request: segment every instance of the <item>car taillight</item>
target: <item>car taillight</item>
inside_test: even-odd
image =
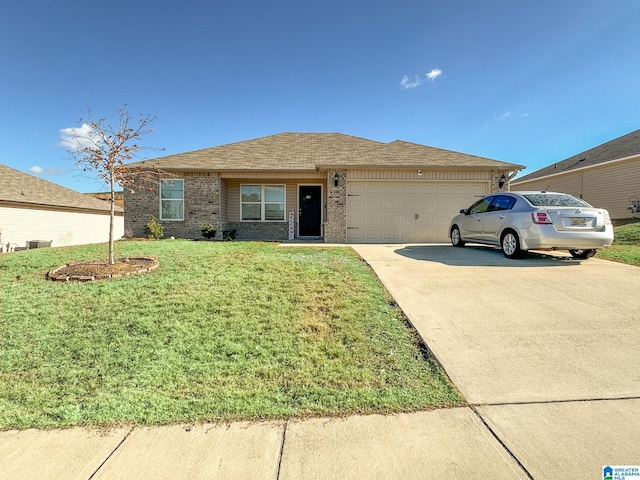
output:
[[[537,224],[549,224],[553,223],[547,211],[535,211],[531,213],[533,222]]]
[[[605,225],[612,225],[611,219],[608,211],[605,210]]]

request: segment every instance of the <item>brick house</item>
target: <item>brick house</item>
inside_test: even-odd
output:
[[[141,189],[125,193],[125,230],[140,237],[152,214],[163,224],[165,237],[196,238],[201,236],[199,225],[204,222],[215,224],[218,238],[225,231],[235,231],[238,239],[285,240],[321,239],[328,243],[423,242],[447,241],[449,220],[461,209],[471,204],[478,196],[509,188],[509,181],[523,166],[456,152],[400,141],[385,143],[337,133],[284,133],[135,163],[131,167],[157,168],[173,174],[152,191]]]
[[[512,190],[544,190],[568,193],[580,198],[595,206],[608,210],[612,219],[623,219],[640,216],[640,129],[627,134],[552,164],[514,180],[512,184]]]

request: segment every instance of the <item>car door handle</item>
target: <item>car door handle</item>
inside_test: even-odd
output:
[[[501,219],[503,219],[507,216],[504,214],[503,214],[499,215],[500,220]]]

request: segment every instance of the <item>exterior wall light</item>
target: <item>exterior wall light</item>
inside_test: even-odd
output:
[[[333,180],[334,178],[334,186],[337,187],[339,182],[339,174],[337,171],[334,175]]]
[[[507,181],[507,179],[505,175],[503,174],[500,178],[498,184],[499,188],[503,188]]]
[[[418,170],[417,171],[417,176],[421,177],[423,175],[423,171],[420,169]]]

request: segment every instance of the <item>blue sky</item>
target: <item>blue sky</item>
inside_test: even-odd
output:
[[[145,155],[161,156],[284,132],[339,132],[381,141],[403,140],[526,165],[525,174],[640,127],[640,3],[636,0],[523,0],[339,1],[156,1],[116,0],[100,2],[26,0],[3,4],[0,20],[0,163],[83,192],[104,190],[102,183],[80,172],[60,143],[60,130],[78,126],[90,106],[94,115],[116,122],[115,109],[126,103],[130,113],[156,115],[155,131],[143,139],[143,144],[165,150]]]

